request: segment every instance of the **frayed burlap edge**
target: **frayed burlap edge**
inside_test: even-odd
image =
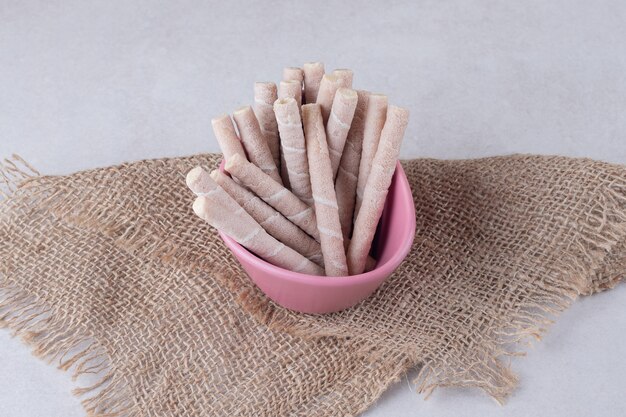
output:
[[[124,417],[133,408],[132,399],[123,380],[110,365],[110,357],[102,346],[90,335],[83,333],[70,323],[55,316],[51,308],[31,294],[16,288],[12,288],[3,283],[3,277],[0,273],[0,328],[10,328],[13,337],[18,337],[31,348],[34,355],[50,364],[56,363],[59,369],[71,372],[72,381],[79,382],[84,376],[89,379],[90,385],[76,387],[72,393],[81,399],[82,406],[90,417]],[[40,173],[17,154],[0,162],[0,207],[10,204],[10,199],[31,181],[39,177]],[[25,193],[23,198],[35,199],[39,197]]]
[[[479,387],[502,405],[518,384],[518,378],[511,368],[509,357],[524,356],[533,343],[539,341],[561,312],[568,308],[580,295],[587,295],[612,288],[620,282],[626,274],[626,225],[626,178],[615,176],[607,188],[606,200],[592,210],[584,221],[579,221],[576,227],[587,246],[578,243],[578,251],[569,257],[562,259],[551,269],[553,273],[543,278],[548,285],[538,290],[534,301],[523,303],[513,317],[508,327],[500,331],[494,341],[484,339],[480,349],[476,349],[471,356],[456,357],[452,355],[437,361],[416,356],[415,352],[405,351],[414,358],[419,371],[414,381],[418,392],[430,396],[435,389],[441,387]],[[239,291],[239,301],[262,322],[276,330],[289,332],[302,337],[320,337],[324,336],[355,337],[351,332],[328,332],[323,328],[304,325],[285,310],[255,291],[243,291],[233,287],[232,291]],[[511,155],[522,158],[526,155]]]
[[[414,358],[414,366],[420,369],[415,381],[419,392],[430,395],[436,387],[480,387],[501,404],[517,385],[517,377],[506,362],[507,357],[525,355],[523,349],[531,344],[532,340],[539,340],[557,315],[568,307],[578,296],[613,287],[623,278],[623,274],[615,271],[626,271],[626,258],[619,253],[626,233],[626,180],[622,179],[611,182],[607,201],[590,213],[589,217],[576,225],[588,246],[579,246],[578,256],[560,260],[546,279],[549,285],[540,290],[534,302],[525,302],[515,314],[508,329],[501,331],[495,340],[475,351],[471,357],[474,365],[467,367],[468,357],[461,359],[452,354],[439,360],[421,357],[410,351],[404,351]],[[101,233],[114,239],[117,245],[132,252],[139,249],[152,257],[185,269],[207,268],[200,262],[193,265],[180,263],[187,257],[178,255],[181,248],[159,236],[144,235],[141,225],[125,223],[119,219],[113,219],[104,212],[99,212],[97,206],[83,206],[69,213],[57,213],[71,218],[72,223],[96,229]],[[348,332],[329,331],[322,327],[308,326],[305,320],[300,320],[266,298],[255,288],[242,288],[232,276],[239,272],[226,267],[217,274],[223,284],[229,287],[240,303],[260,321],[275,330],[288,332],[307,339],[325,336],[356,337]],[[62,203],[56,196],[47,196],[50,210],[55,211],[55,202]],[[597,271],[596,277],[590,279],[589,271]],[[143,162],[159,164],[158,159]],[[381,343],[377,339],[368,342]],[[607,279],[606,273],[613,275]]]

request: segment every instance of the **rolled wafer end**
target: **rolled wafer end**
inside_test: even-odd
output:
[[[255,82],[254,87],[254,94],[255,102],[261,104],[272,105],[277,98],[277,87],[275,83],[271,82]]]
[[[304,102],[309,103],[314,103],[316,102],[321,80],[325,72],[323,63],[319,62],[311,62],[303,64],[304,82]]]
[[[342,87],[351,88],[352,88],[353,80],[353,71],[349,69],[336,69],[331,73],[341,81]]]
[[[206,207],[209,202],[210,201],[206,198],[202,197],[197,197],[199,198],[196,198],[192,206],[194,213],[199,217],[203,219],[204,219],[204,214],[206,211]]]
[[[218,125],[220,125],[226,122],[226,119],[230,120],[230,116],[228,114],[224,113],[211,119],[211,122],[213,126]]]
[[[332,112],[341,126],[345,130],[346,136],[350,127],[356,108],[358,96],[355,90],[348,88],[339,88],[336,93],[333,103]]]
[[[199,166],[189,171],[186,177],[186,183],[190,190],[197,195],[201,195],[209,193],[217,188],[218,184],[212,178],[209,173]]]
[[[315,72],[320,73],[320,71],[323,75],[324,69],[324,64],[321,62],[315,61],[317,62],[310,62],[304,63],[303,68],[304,73],[311,72]],[[321,79],[321,75],[319,78]]]
[[[405,108],[393,105],[388,107],[386,121],[384,126],[388,129],[392,129],[394,132],[385,132],[387,137],[388,136],[393,138],[393,143],[399,145],[403,139],[405,130],[408,124],[409,116],[409,110]]]
[[[233,115],[241,116],[242,115],[246,115],[250,112],[252,112],[252,110],[251,106],[247,105],[237,108],[233,113]]]
[[[279,85],[278,95],[279,99],[284,98],[294,98],[300,107],[302,100],[302,87],[300,82],[291,80],[293,81],[281,81]]]
[[[238,154],[245,158],[246,155],[240,140],[235,130],[233,122],[228,114],[224,114],[211,120],[213,130],[218,143],[221,149],[225,159],[231,158],[234,154]]]
[[[282,125],[292,125],[301,124],[301,122],[297,108],[298,103],[294,98],[290,97],[284,97],[280,98],[275,102],[273,107],[277,122]]]
[[[342,81],[337,77],[331,74],[325,74],[322,78],[317,97],[316,103],[320,104],[324,123],[326,124],[328,120],[335,95],[338,89],[342,87]]]
[[[189,171],[186,176],[186,185],[192,192],[196,193],[200,186],[201,180],[204,170],[198,166]]]
[[[283,77],[282,77],[284,81],[297,81],[301,84],[303,82],[304,78],[304,73],[302,68],[296,67],[287,67],[283,69]]]

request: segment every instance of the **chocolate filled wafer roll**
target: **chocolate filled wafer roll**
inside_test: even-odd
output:
[[[327,74],[323,76],[318,93],[316,103],[320,105],[322,113],[324,125],[325,126],[329,118],[334,98],[338,89],[342,87],[342,80],[335,76]]]
[[[357,94],[354,90],[346,88],[340,88],[335,95],[329,118],[326,127],[326,134],[331,163],[333,174],[333,180],[336,178],[347,135],[351,125],[356,107],[358,98]]]
[[[261,129],[265,137],[276,166],[280,168],[280,157],[279,134],[273,110],[273,103],[278,99],[276,84],[269,82],[256,82],[254,85],[254,104],[253,108]]]
[[[386,119],[388,103],[387,96],[380,94],[370,94],[368,101],[368,107],[365,120],[362,149],[358,177],[356,202],[354,215],[354,219],[356,219],[362,203],[365,188],[370,171],[372,167],[372,163],[378,147],[381,134]]]
[[[325,72],[323,63],[319,62],[311,62],[303,64],[304,82],[304,96],[303,103],[315,103],[317,99],[319,89],[322,78]]]
[[[267,174],[275,180],[282,183],[280,175],[265,137],[261,130],[260,126],[255,114],[250,106],[244,106],[234,112],[233,115],[242,142],[249,160],[260,168]]]
[[[252,192],[238,184],[234,180],[224,173],[218,170],[213,170],[209,176],[219,185],[239,204],[271,235],[280,241],[298,252],[317,264],[323,267],[323,261],[320,244],[308,235],[301,229],[269,205],[262,200]],[[209,175],[206,171],[204,175]]]
[[[193,170],[187,175],[187,184],[194,193],[198,195],[193,205],[194,212],[201,218],[217,229],[228,235],[240,244],[274,265],[296,272],[315,275],[323,275],[323,269],[299,253],[270,236],[243,208],[208,176],[201,177],[201,172]]]
[[[348,271],[342,233],[340,225],[331,164],[327,145],[324,125],[321,112],[321,106],[317,104],[307,104],[302,107],[302,115],[307,147],[307,151],[316,217],[326,274],[328,276],[343,276],[348,275]]]
[[[389,187],[391,183],[400,149],[408,121],[408,110],[395,106],[390,106],[388,110],[385,124],[381,134],[379,145],[373,160],[372,168],[369,174],[365,188],[363,202],[356,218],[353,235],[349,245],[347,258],[350,274],[359,274],[364,271],[367,259],[378,223],[383,210]],[[322,253],[324,248],[322,239]]]
[[[305,139],[302,127],[299,107],[293,98],[284,98],[276,101],[274,105],[274,110],[277,121],[280,134],[281,146],[285,161],[285,166],[291,187],[291,191],[299,198],[309,204],[312,204],[312,198],[309,169],[306,151]]]
[[[232,121],[229,115],[225,114],[211,120],[211,124],[219,146],[222,151],[225,160],[230,159],[233,155],[237,154],[246,159],[246,155],[243,146],[236,132]]]
[[[315,213],[309,205],[301,200],[290,191],[267,175],[259,168],[245,159],[236,155],[227,162],[225,167],[227,171],[258,196],[319,242],[319,234],[316,223]]]
[[[344,240],[349,237],[352,229],[357,184],[364,130],[364,125],[368,102],[369,92],[361,90],[357,91],[358,100],[354,116],[347,136],[335,182],[335,188],[337,197],[339,216]]]

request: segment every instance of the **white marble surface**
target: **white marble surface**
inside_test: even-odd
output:
[[[403,157],[461,158],[520,152],[585,156],[626,164],[626,4],[622,1],[462,1],[310,2],[126,1],[58,1],[0,0],[0,157],[17,152],[45,173],[64,173],[123,161],[217,150],[210,132],[210,117],[250,102],[252,82],[278,78],[282,67],[312,60],[324,60],[328,68],[347,67],[355,69],[355,86],[388,93],[392,102],[411,108],[411,122],[403,149]],[[391,389],[366,415],[371,417],[421,415],[444,416],[552,415],[556,416],[625,415],[626,333],[626,290],[623,285],[610,292],[582,300],[565,313],[527,357],[512,362],[521,377],[520,387],[503,408],[476,391],[453,389],[438,390],[427,402],[413,393],[407,380]],[[79,401],[69,393],[73,386],[68,375],[34,358],[7,330],[0,331],[0,416],[83,416]]]

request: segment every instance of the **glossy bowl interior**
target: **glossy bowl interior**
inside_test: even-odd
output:
[[[372,247],[372,255],[377,261],[375,269],[362,274],[344,277],[329,277],[308,275],[290,271],[273,265],[260,258],[223,233],[219,233],[225,243],[230,249],[253,281],[268,297],[281,306],[295,311],[316,314],[335,312],[351,307],[369,296],[389,277],[405,258],[410,250],[414,238],[416,222],[411,190],[402,166],[398,162],[387,197],[384,209]],[[219,169],[223,169],[223,162]]]

